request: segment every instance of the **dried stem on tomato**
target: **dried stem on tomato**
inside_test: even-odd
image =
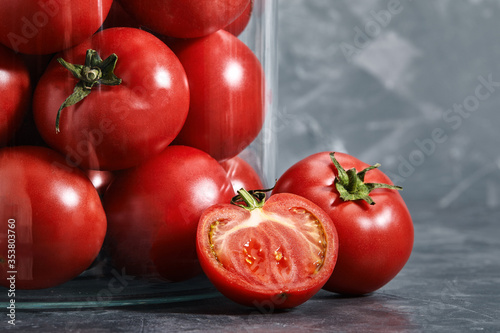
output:
[[[115,75],[114,71],[118,58],[116,54],[112,54],[103,61],[96,50],[89,49],[86,53],[85,65],[72,64],[67,62],[62,58],[58,58],[57,61],[64,67],[73,74],[73,76],[79,80],[75,87],[73,92],[64,102],[59,109],[56,118],[56,133],[60,133],[60,127],[59,125],[61,112],[64,108],[75,104],[81,101],[90,94],[93,86],[97,84],[109,85],[112,86],[121,84],[122,80]]]

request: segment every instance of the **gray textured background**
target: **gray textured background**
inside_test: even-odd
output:
[[[410,201],[427,201],[431,208],[441,209],[470,204],[497,211],[500,204],[499,190],[500,142],[499,126],[500,86],[500,1],[494,0],[356,0],[278,0],[279,16],[278,27],[279,99],[278,116],[288,126],[278,133],[277,176],[299,160],[315,152],[330,150],[347,152],[370,164],[379,162],[383,171],[390,175],[394,182],[404,187],[403,196]]]

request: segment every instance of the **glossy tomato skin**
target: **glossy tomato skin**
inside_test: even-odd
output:
[[[95,170],[91,170],[87,169],[88,170],[83,170],[96,189],[99,195],[103,196],[106,191],[106,190],[111,183],[114,179],[116,175],[112,172],[108,171]]]
[[[186,122],[175,141],[176,144],[192,146],[208,153],[216,159],[220,161],[236,156],[256,138],[262,127],[264,118],[264,75],[260,62],[248,47],[236,37],[224,30],[220,30],[206,37],[172,44],[174,51],[185,68],[189,83],[190,93],[190,108]]]
[[[0,146],[5,145],[13,136],[15,132],[20,126],[23,120],[25,114],[28,108],[31,95],[31,87],[29,71],[23,61],[17,58],[16,54],[0,44]]]
[[[82,42],[98,30],[109,12],[113,0],[64,1],[60,0],[1,0],[0,5],[3,11],[0,11],[0,42],[17,52],[32,54],[48,54],[58,52]]]
[[[123,7],[143,25],[163,35],[180,38],[194,38],[204,36],[212,33],[224,27],[234,20],[244,11],[250,0],[213,0],[209,1],[189,0],[177,1],[179,0],[119,0]]]
[[[89,40],[57,56],[71,63],[84,65],[87,48],[97,50],[103,60],[114,52],[119,57],[114,72],[123,82],[117,86],[98,85],[84,100],[62,110],[60,121],[60,132],[56,134],[55,125],[57,110],[72,92],[78,80],[54,59],[38,83],[34,96],[34,116],[38,129],[47,144],[64,154],[69,161],[85,169],[116,170],[132,167],[164,150],[179,132],[186,118],[189,106],[189,90],[185,73],[176,56],[166,45],[148,32],[132,28],[110,28],[97,33]]]
[[[199,260],[204,272],[217,289],[228,298],[242,305],[273,310],[296,307],[309,299],[319,291],[329,278],[336,264],[338,249],[338,239],[334,224],[325,212],[315,204],[304,198],[293,194],[284,193],[270,196],[262,209],[256,209],[251,212],[231,204],[223,204],[215,205],[204,211],[198,226],[197,237],[197,249]],[[293,230],[299,228],[303,221],[296,216],[304,213],[321,226],[322,241],[313,240],[321,249],[321,255],[315,246],[313,251],[300,241],[308,237],[297,236]],[[215,230],[219,223],[234,223],[236,228],[229,230],[228,234],[240,233],[235,242],[229,242],[222,253],[216,253],[217,247],[212,245],[211,239],[219,231]],[[294,228],[284,227],[288,220],[298,220]],[[318,266],[317,257],[309,258],[312,254],[323,259],[322,264]],[[269,220],[276,220],[280,223],[269,223]],[[315,267],[314,272],[310,271],[311,265]],[[257,226],[252,231],[251,226]]]
[[[242,14],[241,14],[232,22],[223,29],[231,33],[236,36],[239,36],[245,29],[248,25],[252,15],[254,4],[254,0],[251,0],[250,2],[245,9]]]
[[[116,268],[120,269],[125,268],[127,274],[143,277],[161,278],[171,281],[180,281],[193,277],[201,272],[197,258],[195,244],[197,223],[203,210],[214,204],[230,200],[233,194],[231,185],[223,169],[215,160],[205,153],[192,147],[176,146],[169,146],[163,152],[135,168],[120,172],[110,186],[104,197],[104,205],[109,223],[106,247]]]
[[[398,191],[389,189],[376,189],[370,193],[376,205],[370,205],[361,200],[344,202],[339,196],[334,184],[337,172],[328,152],[321,152],[310,156],[300,161],[287,170],[279,179],[272,193],[294,193],[305,197],[314,202],[327,212],[335,224],[340,241],[339,255],[336,267],[330,279],[323,288],[337,293],[357,295],[370,293],[382,287],[397,275],[409,259],[413,247],[414,233],[411,217],[404,201]],[[351,168],[361,171],[369,165],[349,155],[336,152],[335,157],[346,171]],[[375,169],[366,173],[365,182],[392,184],[391,180],[380,170]]]
[[[259,175],[251,165],[239,156],[237,156],[230,159],[224,161],[220,163],[226,172],[233,186],[234,191],[236,196],[237,191],[243,188],[247,190],[258,190],[265,189],[261,179]]]
[[[93,185],[79,169],[68,166],[62,156],[47,148],[23,146],[24,147],[3,148],[0,152],[0,215],[1,219],[0,242],[0,284],[8,287],[8,271],[17,270],[15,284],[17,289],[38,289],[56,286],[77,276],[89,267],[100,251],[106,232],[106,217],[98,195]],[[9,242],[15,242],[15,253],[8,252]],[[14,270],[10,266],[9,257],[15,254]]]

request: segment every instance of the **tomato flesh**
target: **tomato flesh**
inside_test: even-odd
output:
[[[336,261],[338,244],[335,227],[324,211],[306,199],[292,194],[280,194],[269,199],[262,208],[256,208],[250,211],[234,205],[216,205],[208,209],[200,219],[197,238],[198,254],[202,267],[209,278],[222,293],[240,304],[254,306],[262,302],[271,302],[275,308],[289,308],[299,305],[314,295],[326,282],[331,274]]]
[[[254,283],[266,287],[271,284],[280,288],[292,282],[300,283],[305,276],[312,275],[318,272],[324,262],[326,249],[326,240],[322,226],[314,215],[302,208],[294,207],[289,210],[290,217],[279,216],[272,214],[268,214],[261,209],[254,209],[243,222],[232,220],[212,222],[209,236],[213,252],[217,259],[225,268],[238,274],[249,283]],[[298,253],[307,253],[307,261],[297,259]]]

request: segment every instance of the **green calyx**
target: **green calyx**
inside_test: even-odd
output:
[[[364,180],[366,173],[371,170],[378,168],[381,164],[377,164],[368,167],[358,173],[355,168],[350,169],[346,171],[339,163],[336,159],[333,151],[329,156],[337,169],[338,173],[334,183],[341,199],[345,201],[363,200],[372,205],[376,204],[370,196],[371,191],[377,188],[382,188],[398,190],[402,190],[402,187],[398,186],[381,183],[365,183]]]
[[[265,203],[266,193],[272,190],[274,188],[266,189],[245,191],[247,190],[243,189],[238,190],[238,195],[237,195],[231,199],[231,204],[238,206],[247,210],[251,211],[258,208],[262,208]]]
[[[118,57],[114,53],[104,60],[98,55],[97,51],[90,49],[86,51],[86,59],[84,65],[77,65],[66,62],[64,59],[60,58],[56,59],[59,63],[73,74],[73,76],[79,80],[75,87],[73,92],[64,102],[59,109],[56,118],[56,133],[60,132],[59,124],[61,112],[64,108],[75,104],[81,101],[90,94],[93,86],[97,84],[109,85],[112,86],[121,84],[122,80],[115,75],[114,71]]]

